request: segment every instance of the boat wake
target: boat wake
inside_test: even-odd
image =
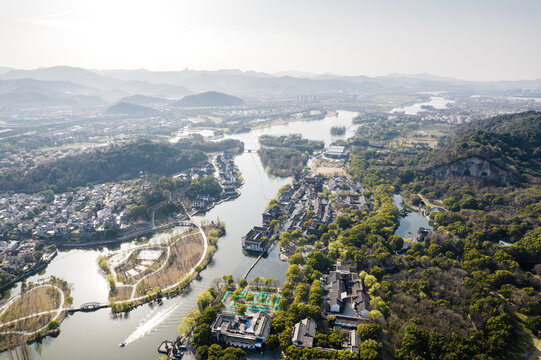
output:
[[[157,308],[152,311],[148,314],[140,321],[138,326],[133,333],[128,336],[121,344],[122,347],[144,336],[149,333],[158,326],[165,320],[178,308],[179,304],[177,302],[168,307],[162,308]]]

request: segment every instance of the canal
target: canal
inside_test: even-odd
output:
[[[241,238],[253,225],[261,225],[261,214],[270,200],[274,197],[281,186],[291,182],[289,178],[277,177],[267,174],[256,152],[237,155],[235,162],[241,171],[245,182],[240,189],[241,195],[236,199],[219,204],[203,216],[196,217],[196,221],[220,219],[226,223],[226,235],[219,240],[218,249],[209,265],[182,295],[162,301],[161,305],[153,303],[143,305],[125,314],[113,315],[108,308],[89,313],[80,312],[69,316],[62,322],[60,335],[56,338],[46,337],[42,343],[25,346],[32,359],[158,359],[157,347],[165,339],[174,339],[177,335],[177,327],[185,315],[196,306],[198,294],[213,285],[213,281],[231,273],[238,280],[255,259],[242,253]],[[70,282],[75,305],[94,301],[107,302],[108,288],[104,277],[100,274],[96,259],[102,251],[85,249],[61,252],[49,265],[44,274],[30,278],[30,280],[54,275]],[[353,136],[358,126],[351,123],[356,113],[347,111],[339,111],[337,115],[320,120],[291,122],[287,124],[267,127],[229,137],[245,142],[246,149],[259,149],[258,136],[263,134],[276,135],[300,134],[307,139],[323,140],[327,146],[334,141]],[[277,279],[283,284],[288,264],[279,260],[279,250],[277,245],[254,267],[247,280],[260,276]],[[22,349],[0,354],[0,359],[17,359]],[[345,126],[347,130],[345,135],[330,135],[330,129],[334,126]],[[128,343],[123,349],[118,346],[123,341]],[[160,238],[170,234],[158,234]]]

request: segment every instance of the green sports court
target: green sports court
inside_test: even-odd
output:
[[[253,311],[260,311],[269,313],[273,313],[279,309],[278,303],[281,297],[277,294],[272,294],[261,292],[243,291],[239,296],[237,301],[232,300],[233,295],[233,291],[227,291],[222,298],[222,302],[230,311],[236,309],[236,305],[242,304],[246,305],[248,310]],[[249,294],[253,294],[253,301],[247,301],[246,299]],[[276,295],[276,300],[274,303],[271,299]]]

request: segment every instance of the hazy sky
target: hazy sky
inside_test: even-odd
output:
[[[373,76],[391,73],[428,73],[480,80],[519,79],[541,78],[541,0],[350,0],[195,0],[191,1],[169,0],[138,1],[98,0],[0,0],[0,65],[21,68],[63,65],[79,66],[89,68],[144,68],[160,70],[235,68],[269,72],[295,70],[307,72]]]

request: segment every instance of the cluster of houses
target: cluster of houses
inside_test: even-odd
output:
[[[369,316],[370,307],[369,298],[361,278],[347,266],[337,263],[335,269],[321,279],[325,281],[324,289],[328,294],[323,305],[323,313],[335,315],[334,326],[347,331],[347,335],[340,348],[359,354],[361,342],[356,330],[357,326],[361,323],[370,321]],[[246,315],[241,315],[228,312],[219,313],[211,326],[213,340],[223,344],[257,351],[262,349],[271,330],[272,314],[261,311]],[[295,324],[291,337],[292,344],[297,346],[311,348],[315,346],[315,339],[319,323],[310,318],[306,318]],[[325,348],[318,348],[322,350],[336,350]]]
[[[196,179],[202,177],[218,175],[218,179],[222,188],[221,198],[224,199],[238,195],[237,190],[236,190],[241,184],[238,167],[234,164],[234,154],[227,151],[222,154],[217,155],[213,165],[210,161],[205,161],[193,168],[188,172],[177,175],[178,176],[189,179]],[[198,195],[193,201],[192,206],[195,210],[206,209],[213,200],[207,195]]]
[[[276,203],[271,205],[262,215],[262,226],[254,226],[242,239],[242,245],[244,249],[257,252],[264,252],[267,245],[266,240],[274,234],[276,226],[270,226],[274,219],[279,222],[280,231],[292,232],[296,230],[301,231],[303,237],[308,238],[312,235],[320,236],[321,232],[319,229],[321,225],[328,225],[335,220],[339,214],[356,209],[369,209],[371,205],[365,198],[363,187],[348,177],[335,176],[330,178],[326,178],[319,174],[312,177],[307,176],[293,182],[290,188],[281,192],[278,197]],[[333,203],[332,198],[337,199]]]
[[[40,164],[65,157],[70,156],[74,156],[82,152],[82,149],[74,148],[70,148],[68,149],[62,149],[34,150],[29,151],[25,150],[21,150],[17,152],[4,152],[0,161],[0,170],[12,168],[25,168]]]
[[[336,269],[323,277],[326,283],[325,288],[328,292],[328,299],[325,311],[329,314],[335,315],[336,319],[335,324],[344,327],[357,327],[361,322],[369,320],[370,310],[370,298],[365,288],[363,281],[356,272],[351,272],[349,266],[343,266],[338,262]]]
[[[28,264],[33,264],[36,260],[34,256],[37,242],[33,240],[26,240],[24,241],[10,241],[9,243],[5,241],[0,241],[0,267],[5,271],[12,273],[14,273]]]
[[[87,187],[81,188],[73,192],[67,192],[54,195],[54,199],[42,194],[26,194],[18,193],[0,198],[0,230],[18,229],[20,233],[45,238],[55,236],[64,236],[72,232],[103,230],[109,228],[121,228],[127,226],[129,222],[128,214],[130,194],[130,187],[122,184],[110,183],[95,186],[91,188]]]
[[[317,322],[310,318],[305,318],[296,324],[293,330],[292,340],[292,344],[301,347],[312,348],[314,345],[314,339],[317,332]],[[341,346],[343,350],[348,350],[357,354],[359,354],[360,350],[361,341],[357,333],[356,329],[349,329],[346,340],[344,340]],[[334,350],[336,349],[320,348],[322,350]]]
[[[361,323],[369,321],[369,315],[370,309],[369,296],[366,291],[362,280],[357,273],[351,272],[350,268],[337,263],[336,270],[331,272],[323,277],[326,282],[324,288],[328,293],[324,306],[324,313],[334,315],[336,319],[334,325],[343,329],[348,332],[346,340],[341,345],[342,349],[351,351],[358,354],[360,350],[361,341],[356,331],[357,326]],[[317,331],[317,322],[310,318],[306,318],[296,324],[293,330],[292,343],[297,346],[306,347],[310,348],[314,346],[314,341]]]
[[[222,154],[218,155],[215,160],[215,164],[218,170],[219,178],[223,191],[222,195],[225,197],[233,196],[237,194],[236,188],[240,185],[239,171],[238,167],[234,164],[234,154],[226,151]]]

